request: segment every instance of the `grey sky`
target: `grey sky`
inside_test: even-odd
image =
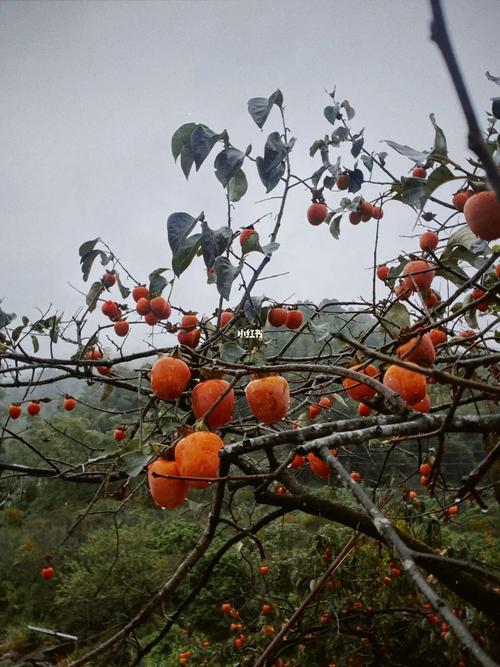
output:
[[[308,157],[309,145],[331,129],[321,112],[329,99],[323,90],[337,87],[339,98],[348,98],[357,112],[352,127],[365,130],[367,149],[385,150],[379,140],[388,138],[420,148],[430,147],[434,134],[428,116],[432,111],[447,134],[450,152],[460,159],[465,153],[465,125],[440,54],[429,40],[429,9],[427,1],[383,0],[250,2],[208,0],[204,2],[4,2],[0,4],[0,208],[2,220],[2,255],[0,289],[4,310],[36,316],[33,307],[52,304],[70,313],[79,300],[67,282],[82,287],[77,250],[80,242],[101,235],[139,279],[146,280],[149,270],[171,264],[166,235],[166,219],[173,211],[205,212],[211,227],[225,224],[225,200],[210,160],[187,182],[170,154],[170,137],[176,128],[186,122],[203,122],[217,131],[227,128],[234,144],[243,149],[251,142],[254,156],[260,154],[267,134],[281,127],[275,111],[261,133],[247,114],[246,103],[251,96],[267,96],[279,86],[284,94],[288,126],[298,141],[291,157],[296,174],[308,176],[320,163]],[[289,277],[263,283],[260,291],[280,299],[293,294],[295,299],[368,296],[372,287],[369,273],[375,225],[343,226],[340,241],[333,240],[326,226],[311,228],[305,220],[308,193],[296,187],[280,234],[281,247],[270,266],[272,273],[289,270]],[[482,112],[498,89],[484,78],[485,69],[500,75],[498,43],[500,4],[497,0],[448,0],[444,5],[452,36],[477,110]],[[215,288],[206,286],[203,262],[197,259],[175,289],[173,303],[210,313],[218,303]],[[410,251],[416,244],[397,236],[407,232],[410,218],[401,205],[388,205],[381,226],[381,259],[393,257],[402,247]],[[265,197],[264,187],[252,176],[252,189],[235,211],[234,227],[244,226],[275,207],[276,201],[254,204]],[[394,172],[406,173],[411,164],[390,152]],[[263,236],[271,229],[271,220],[259,227]],[[340,197],[333,194],[326,199],[334,206]]]

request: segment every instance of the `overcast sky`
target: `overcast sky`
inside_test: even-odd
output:
[[[78,247],[83,241],[100,236],[109,243],[135,276],[145,281],[150,270],[171,264],[165,220],[173,211],[204,212],[212,228],[225,224],[224,192],[213,173],[213,157],[187,181],[171,156],[170,142],[173,131],[186,122],[203,122],[218,132],[227,127],[233,144],[244,150],[251,142],[254,156],[261,154],[267,133],[280,128],[278,112],[274,111],[261,134],[246,111],[249,97],[270,95],[278,86],[284,93],[288,126],[298,141],[292,155],[293,172],[308,177],[320,163],[307,155],[311,142],[332,130],[322,113],[329,99],[325,92],[336,85],[339,99],[348,98],[356,111],[353,129],[364,128],[368,150],[385,150],[379,140],[389,138],[422,149],[431,146],[434,133],[428,117],[432,111],[446,133],[451,153],[460,160],[465,154],[465,124],[439,52],[429,39],[430,10],[426,1],[384,0],[247,1],[63,2],[0,2],[0,188],[1,236],[0,295],[3,310],[35,316],[34,306],[45,308],[50,303],[70,314],[80,299],[68,283],[84,289],[78,262]],[[353,298],[370,295],[374,225],[343,225],[340,241],[334,241],[325,225],[314,229],[304,219],[309,200],[306,190],[295,188],[279,239],[281,246],[267,273],[291,272],[286,277],[262,283],[258,291],[280,299]],[[486,70],[500,76],[498,40],[499,0],[447,0],[444,5],[452,36],[476,108],[482,112],[499,90],[483,76]],[[218,301],[214,286],[207,287],[203,262],[198,258],[176,286],[173,303],[211,313]],[[401,249],[411,250],[417,244],[398,235],[408,233],[411,218],[401,205],[389,204],[381,226],[381,259],[394,257]],[[265,198],[265,189],[252,175],[251,190],[234,211],[234,227],[244,226],[265,213],[276,211],[276,201],[256,202]],[[407,173],[411,164],[389,150],[395,173]],[[271,219],[259,227],[263,237],[271,231]],[[326,200],[334,207],[340,196],[333,192]],[[91,277],[101,277],[98,266]]]

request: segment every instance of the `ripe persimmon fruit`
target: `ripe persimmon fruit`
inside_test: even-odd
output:
[[[274,327],[284,326],[287,320],[288,311],[283,308],[279,307],[274,307],[269,310],[268,314],[268,318],[269,324]]]
[[[151,308],[150,301],[145,297],[141,297],[137,300],[136,305],[136,311],[139,315],[144,316],[145,316],[151,312]]]
[[[439,237],[435,232],[431,231],[427,231],[420,236],[419,242],[420,248],[424,251],[434,250],[437,246],[439,241]]]
[[[219,453],[224,444],[222,439],[215,433],[207,431],[198,431],[188,435],[180,440],[177,444],[175,450],[175,460],[179,473],[183,477],[213,478],[217,477],[219,469]],[[209,482],[201,481],[192,481],[186,480],[188,485],[200,489],[208,488]]]
[[[327,206],[323,203],[314,203],[309,206],[307,213],[307,219],[310,224],[316,226],[322,224],[327,216],[328,210]]]
[[[147,287],[144,285],[138,285],[132,289],[132,297],[133,299],[136,303],[142,298],[148,299],[149,295],[149,291]]]
[[[233,320],[234,316],[234,314],[232,310],[226,310],[221,312],[220,317],[220,326],[222,327],[226,326],[229,322]]]
[[[8,413],[10,418],[13,419],[17,419],[21,415],[22,411],[21,405],[17,404],[10,404],[8,408]]]
[[[459,211],[463,211],[465,204],[471,195],[465,190],[461,190],[454,194],[452,199],[452,203],[455,208]]]
[[[389,275],[390,269],[387,265],[382,265],[377,268],[376,273],[377,277],[382,281],[386,281]]]
[[[361,214],[357,211],[351,211],[349,214],[349,222],[354,225],[356,225],[360,223],[362,218]]]
[[[278,375],[274,375],[253,380],[246,385],[245,394],[249,407],[253,415],[260,421],[267,424],[278,422],[285,416],[288,410],[290,398],[290,393],[288,381],[283,377]]]
[[[340,174],[339,174],[336,180],[336,187],[340,190],[347,190],[349,186],[349,177],[348,173],[342,173]]]
[[[191,371],[185,362],[174,357],[168,356],[162,356],[153,365],[151,371],[151,389],[156,396],[164,400],[174,400],[179,397],[186,388],[191,378]]]
[[[373,206],[372,215],[373,219],[379,220],[383,218],[384,214],[383,207]]]
[[[360,403],[358,407],[358,415],[362,417],[366,417],[370,415],[372,412],[372,408],[371,408],[367,405],[364,403]]]
[[[125,429],[121,428],[116,428],[113,435],[115,440],[115,441],[120,442],[124,440],[126,436],[126,432]]]
[[[423,366],[432,366],[435,360],[435,349],[430,336],[427,334],[426,334],[412,338],[408,341],[397,348],[397,355],[406,361],[414,362],[415,364]]]
[[[183,315],[181,319],[181,327],[188,331],[192,330],[199,325],[199,319],[196,313],[189,313],[189,314]]]
[[[343,381],[343,386],[350,398],[358,402],[362,402],[369,400],[375,396],[376,390],[373,388],[348,377],[345,377]],[[359,372],[370,377],[376,377],[378,373],[377,369],[374,365],[370,364],[363,368],[361,365],[357,365],[350,368],[350,370]]]
[[[192,408],[196,419],[200,419],[209,409],[224,393],[228,389],[229,385],[227,381],[220,379],[211,379],[198,383],[192,391]],[[206,418],[205,421],[210,428],[218,428],[230,422],[233,416],[234,402],[234,391],[232,387],[230,390]]]
[[[38,415],[41,409],[41,404],[37,401],[33,401],[29,403],[27,407],[27,411],[30,416],[34,416]]]
[[[413,170],[412,172],[412,176],[416,178],[426,178],[426,169],[420,166],[416,166]]]
[[[151,495],[155,503],[162,508],[171,509],[178,507],[186,498],[189,488],[187,483],[180,479],[167,479],[164,477],[157,477],[153,474],[179,476],[179,471],[175,461],[168,461],[162,458],[158,458],[147,466],[148,483]]]
[[[361,220],[365,222],[369,220],[372,217],[373,213],[373,206],[370,202],[366,201],[362,201],[359,207],[359,212],[361,215]]]
[[[500,204],[494,191],[484,191],[473,195],[466,202],[464,208],[464,216],[469,227],[474,234],[483,240],[490,241],[500,238]]]
[[[434,329],[429,332],[429,336],[434,346],[436,346],[443,343],[447,341],[447,336],[446,332],[442,329],[438,328],[439,329]]]
[[[116,282],[116,276],[114,273],[106,272],[102,275],[101,281],[104,287],[109,288],[113,286]]]
[[[169,318],[171,313],[171,307],[169,303],[161,296],[156,296],[149,301],[151,310],[160,320]]]
[[[312,472],[318,477],[324,480],[328,479],[330,474],[330,470],[327,464],[318,456],[311,452],[308,455],[308,461]],[[334,456],[336,456],[336,450],[332,448],[329,452]]]
[[[154,313],[151,311],[144,316],[144,320],[148,325],[153,326],[154,326],[160,322],[160,318]]]
[[[391,365],[387,369],[384,375],[383,382],[386,386],[398,394],[410,405],[414,405],[423,399],[427,393],[427,385],[425,380],[425,376],[418,372],[395,365]]]
[[[67,395],[64,399],[63,404],[64,410],[69,411],[71,411],[75,409],[76,405],[76,400],[72,397]]]
[[[416,403],[409,406],[412,409],[421,413],[426,413],[430,412],[431,405],[430,398],[428,394],[426,394],[423,399]]]
[[[287,312],[286,327],[291,330],[299,329],[302,325],[304,320],[304,315],[302,311],[298,309],[292,309]]]
[[[431,284],[435,276],[435,272],[431,264],[425,260],[412,260],[406,264],[403,270],[404,286],[409,289],[424,292],[430,289]]]
[[[256,230],[252,227],[251,228],[247,228],[243,229],[239,236],[240,244],[243,247],[251,236],[256,236],[258,237],[258,234]]]
[[[121,337],[125,337],[128,334],[129,330],[129,323],[125,320],[120,320],[114,323],[114,330],[117,335]]]

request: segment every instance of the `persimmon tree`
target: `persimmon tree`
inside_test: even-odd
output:
[[[480,130],[451,49],[438,2],[433,2],[433,38],[442,50],[470,128],[469,145],[474,154],[462,164],[449,155],[444,132],[431,115],[435,142],[430,150],[419,150],[387,140],[387,151],[373,152],[362,130],[355,128],[355,109],[334,90],[324,111],[324,124],[310,148],[311,174],[296,175],[293,165],[295,145],[281,91],[248,100],[248,114],[260,129],[272,127],[260,149],[236,147],[228,131],[216,132],[201,122],[185,124],[172,134],[172,153],[187,179],[214,155],[215,178],[228,211],[224,226],[214,228],[208,212],[171,212],[167,225],[172,270],[152,268],[147,282],[135,281],[133,270],[100,238],[83,243],[79,251],[83,282],[92,281],[83,302],[71,317],[47,311],[36,322],[0,311],[0,387],[22,396],[5,407],[0,468],[5,495],[15,494],[16,481],[34,477],[96,488],[76,522],[93,515],[100,500],[113,496],[123,512],[148,489],[157,505],[174,512],[188,497],[210,505],[204,533],[151,595],[145,593],[140,610],[117,630],[105,629],[95,645],[74,655],[71,665],[111,664],[117,654],[136,665],[166,638],[216,573],[219,562],[241,542],[256,545],[250,568],[255,588],[244,593],[256,596],[256,581],[271,576],[262,530],[298,513],[320,518],[322,524],[351,530],[343,545],[324,542],[324,570],[296,605],[274,599],[270,584],[260,611],[269,623],[245,617],[245,607],[225,598],[206,615],[224,614],[235,636],[225,663],[216,662],[217,647],[180,653],[179,664],[307,665],[307,647],[330,637],[334,664],[338,636],[357,637],[364,649],[348,665],[383,658],[376,639],[378,610],[371,607],[363,624],[352,628],[347,617],[323,610],[315,625],[309,622],[326,590],[335,591],[335,577],[365,544],[377,545],[390,566],[373,574],[373,586],[404,579],[430,632],[437,624],[448,663],[494,665],[500,606],[500,576],[491,563],[450,556],[445,541],[436,550],[435,533],[474,507],[485,511],[500,500],[498,297],[500,282],[500,192],[498,131],[499,99],[494,97],[485,132]],[[270,294],[257,294],[278,246],[291,191],[304,193],[304,241],[328,224],[332,242],[341,244],[344,225],[374,225],[378,229],[403,206],[413,211],[415,235],[399,258],[384,257],[377,241],[373,250],[372,299],[321,303],[276,302]],[[70,379],[102,388],[102,405],[111,404],[114,389],[131,395],[134,407],[120,412],[123,418],[106,443],[88,450],[83,439],[65,459],[45,453],[43,444],[32,438],[33,427],[54,400],[47,392]],[[204,313],[194,313],[175,299],[175,285],[191,262],[203,262],[215,297]],[[247,173],[254,169],[275,208],[273,219],[259,218],[243,229],[234,228],[233,215],[248,189]],[[483,456],[459,479],[448,479],[442,462],[455,434],[476,434],[482,438]],[[154,334],[142,350],[132,347],[129,333],[145,323]],[[395,175],[389,162],[392,150],[408,158],[408,175]],[[158,612],[160,628],[146,641],[136,640],[141,628]],[[412,472],[406,476],[394,474],[391,463],[404,450]],[[412,623],[403,589],[404,608],[386,611],[405,627]],[[61,410],[78,413],[79,396],[61,393]],[[39,567],[47,581],[57,575],[57,554]],[[385,285],[382,299],[376,299],[375,282]],[[194,570],[197,577],[188,590],[182,586]],[[291,651],[305,646],[304,663]],[[311,485],[308,468],[319,481]],[[456,600],[469,612],[459,614]],[[24,463],[24,450],[35,463]]]

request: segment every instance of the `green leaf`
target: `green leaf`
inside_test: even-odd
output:
[[[342,215],[341,215],[334,217],[331,223],[329,228],[330,232],[335,239],[338,240],[340,236],[340,222],[342,218]]]
[[[117,285],[121,295],[123,299],[124,299],[128,298],[131,292],[131,290],[127,287],[123,285],[120,279],[119,273],[115,273]]]
[[[170,215],[167,221],[167,232],[169,245],[173,255],[177,252],[178,248],[180,248],[187,237],[195,226],[198,220],[202,219],[204,216],[203,211],[196,219],[186,212],[177,212]]]
[[[332,332],[330,324],[328,322],[324,322],[317,324],[310,320],[306,323],[312,335],[315,342],[321,342],[326,340],[330,337]]]
[[[239,201],[246,193],[248,188],[248,184],[246,176],[243,170],[239,169],[234,175],[231,179],[228,186],[228,193],[230,201],[235,202]]]
[[[152,457],[150,453],[146,454],[140,450],[134,450],[136,451],[127,452],[120,457],[119,469],[131,477],[135,477],[139,475],[147,464],[148,464]]]
[[[19,338],[21,333],[24,328],[24,325],[20,325],[13,330],[12,335],[12,339],[15,343]]]
[[[436,269],[436,275],[440,276],[460,287],[468,278],[467,274],[459,267],[457,261],[452,258],[446,258],[444,261],[441,256],[441,264],[443,265]]]
[[[103,251],[97,250],[92,250],[87,253],[81,256],[80,263],[83,276],[83,280],[86,282],[88,278],[93,264],[96,258],[100,256],[102,265],[105,265],[109,260],[110,256]]]
[[[353,119],[355,115],[355,111],[354,109],[350,104],[348,100],[343,100],[340,106],[345,110],[348,121]]]
[[[168,271],[168,269],[164,267],[160,267],[149,274],[149,293],[154,296],[158,296],[161,295],[167,284],[167,280],[162,274],[166,271]]]
[[[283,97],[281,92],[278,88],[269,98],[264,98],[260,97],[252,98],[248,101],[248,111],[254,121],[260,129],[262,129],[274,104],[280,108],[283,106]]]
[[[100,402],[104,402],[109,398],[113,391],[114,387],[111,383],[106,383],[101,386],[103,387],[102,388],[100,398],[99,397]]]
[[[436,155],[447,156],[447,145],[445,136],[443,130],[436,124],[435,116],[432,112],[429,117],[434,127],[435,131],[435,139],[433,148],[429,157]]]
[[[215,261],[214,266],[216,273],[216,285],[218,291],[224,299],[229,300],[232,284],[239,272],[239,269],[233,266],[227,258],[218,256]]]
[[[426,201],[427,199],[438,187],[447,182],[454,179],[453,173],[444,165],[441,165],[434,170],[433,170],[427,179],[426,184],[426,196],[422,203]]]
[[[193,131],[190,136],[190,146],[197,172],[201,165],[209,154],[213,147],[226,133],[219,134],[215,133],[211,129],[204,125],[200,124]]]
[[[232,237],[232,233],[230,228],[226,226],[213,231],[204,220],[202,225],[201,248],[205,264],[207,268],[211,268],[214,264],[216,257],[221,255],[227,249]]]
[[[38,339],[35,335],[31,335],[31,338],[34,352],[37,353],[39,350],[39,343]]]
[[[464,313],[464,317],[467,324],[470,328],[476,329],[480,328],[477,319],[477,312],[475,308],[471,308]],[[470,306],[473,301],[472,293],[470,292],[465,295],[463,302],[464,307]]]
[[[280,244],[276,242],[271,242],[261,247],[261,251],[266,255],[270,255],[278,250],[280,246]]]
[[[223,186],[223,187],[227,187],[232,179],[240,169],[245,157],[245,154],[239,150],[233,147],[226,147],[217,155],[214,163],[216,176]]]
[[[89,312],[93,312],[96,307],[98,299],[104,288],[101,281],[95,281],[91,286],[89,291],[86,296],[86,304],[89,308]]]
[[[5,313],[0,307],[0,328],[2,328],[6,326],[16,318],[16,316],[14,313],[10,314]]]
[[[401,177],[401,181],[393,185],[391,189],[397,194],[393,198],[409,205],[420,208],[423,206],[427,198],[427,184],[425,180],[413,177]]]
[[[495,77],[488,71],[487,70],[485,74],[487,79],[497,84],[498,85],[500,85],[500,77]]]
[[[84,242],[79,249],[79,253],[80,257],[83,257],[93,250],[96,244],[101,239],[98,237],[95,239]]]
[[[242,358],[246,351],[234,341],[229,341],[222,344],[220,348],[220,358],[224,361],[232,363],[236,363]]]
[[[333,126],[338,119],[340,108],[341,108],[339,103],[335,103],[334,105],[328,106],[324,108],[323,112],[326,119],[327,119]]]
[[[388,144],[392,148],[398,152],[411,160],[417,164],[421,164],[426,162],[429,156],[429,152],[419,151],[410,147],[406,145],[402,145],[390,140],[383,140],[383,142]]]
[[[188,179],[190,171],[194,161],[194,156],[191,149],[189,145],[185,145],[182,149],[181,156],[181,168],[187,180]]]
[[[389,334],[394,339],[398,337],[402,329],[406,329],[410,327],[410,315],[406,307],[402,303],[398,302],[391,306],[385,315],[381,325]]]
[[[192,133],[197,126],[197,123],[187,123],[178,128],[172,137],[171,144],[173,156],[175,161],[181,153],[184,146],[189,144],[190,138]]]
[[[195,234],[186,238],[177,249],[172,259],[172,267],[176,276],[179,277],[183,272],[191,263],[201,246],[201,234]]]
[[[445,251],[443,253],[443,257],[448,250],[456,246],[461,246],[473,252],[480,250],[488,253],[488,246],[486,242],[480,240],[478,245],[478,239],[474,233],[470,229],[466,224],[455,232],[449,237]]]

